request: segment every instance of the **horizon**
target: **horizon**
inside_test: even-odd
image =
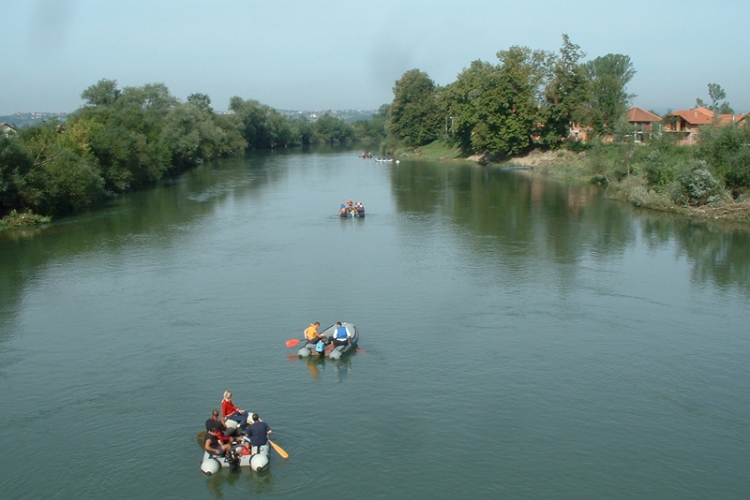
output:
[[[727,29],[728,20],[750,18],[750,2],[718,0],[709,12],[719,21],[705,22],[705,4],[692,0],[665,0],[656,5],[647,0],[633,0],[625,10],[619,3],[584,0],[572,5],[553,0],[530,0],[521,5],[471,1],[442,0],[384,1],[377,5],[351,4],[342,0],[324,0],[325,6],[296,0],[283,0],[266,6],[231,0],[212,6],[196,0],[149,2],[142,0],[98,2],[94,0],[36,0],[25,2],[0,0],[5,20],[5,39],[11,41],[0,55],[4,76],[0,81],[0,114],[6,116],[32,109],[50,113],[72,113],[84,104],[79,94],[102,79],[117,80],[119,88],[163,82],[174,96],[184,102],[190,93],[207,93],[218,113],[227,109],[231,96],[256,100],[277,110],[374,110],[393,101],[392,87],[406,71],[416,68],[426,73],[438,85],[448,85],[476,59],[496,63],[496,52],[518,44],[535,50],[558,51],[564,33],[587,54],[586,61],[613,52],[631,57],[636,73],[626,89],[637,96],[630,104],[649,110],[661,111],[693,108],[697,98],[708,100],[708,83],[719,83],[727,93],[727,100],[737,113],[750,110],[750,99],[745,82],[750,81],[750,66],[738,64],[750,48],[750,36],[742,30]],[[487,29],[488,23],[478,23],[476,19],[495,20],[499,29]],[[643,21],[658,18],[658,24]]]

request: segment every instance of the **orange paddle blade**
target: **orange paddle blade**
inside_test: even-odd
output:
[[[298,339],[291,339],[286,341],[286,346],[288,347],[292,347],[298,344],[301,341]]]

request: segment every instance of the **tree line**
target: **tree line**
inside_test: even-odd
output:
[[[557,147],[569,136],[571,123],[577,123],[600,135],[612,134],[631,97],[626,91],[626,85],[636,73],[629,56],[611,53],[584,63],[582,49],[563,34],[563,44],[557,53],[517,46],[497,52],[498,63],[474,61],[460,73],[455,81],[443,87],[436,85],[427,74],[417,69],[406,72],[396,83],[387,126],[388,131],[396,141],[410,147],[421,146],[440,138],[461,149],[465,154],[484,153],[499,156],[515,156],[534,147]]]
[[[83,106],[69,116],[64,123],[54,120],[20,130],[17,136],[0,136],[0,216],[16,211],[47,215],[65,214],[96,205],[109,197],[148,186],[167,176],[185,171],[204,161],[251,150],[323,144],[342,144],[358,139],[378,139],[384,136],[384,116],[377,115],[370,120],[350,124],[326,114],[313,122],[305,117],[290,118],[257,101],[233,97],[229,104],[230,114],[214,113],[208,94],[192,93],[184,103],[173,96],[164,84],[150,84],[119,89],[116,81],[104,79],[82,91]]]
[[[654,134],[649,144],[634,144],[634,130],[627,120],[626,113],[629,102],[634,96],[625,89],[636,72],[628,55],[609,54],[586,61],[580,47],[563,34],[560,51],[551,52],[516,46],[497,52],[498,63],[474,61],[458,75],[455,81],[445,86],[437,86],[427,74],[417,69],[409,70],[396,82],[386,124],[391,150],[398,147],[415,148],[439,140],[460,150],[463,155],[486,154],[501,158],[517,156],[535,149],[567,148],[586,152],[571,168],[580,176],[588,175],[597,182],[616,183],[615,193],[640,205],[665,208],[677,206],[718,206],[750,196],[750,126],[722,125],[717,124],[701,127],[697,146],[678,146],[674,134]],[[716,113],[733,113],[721,86],[714,83],[708,86],[710,105],[697,98],[696,105],[704,105]],[[578,124],[592,136],[588,144],[569,140],[572,124]],[[598,140],[605,137],[613,138],[609,143]]]

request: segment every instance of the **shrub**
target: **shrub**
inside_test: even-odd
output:
[[[675,203],[694,206],[707,204],[712,205],[716,205],[722,202],[724,191],[721,183],[714,178],[708,170],[706,162],[702,160],[694,160],[681,165],[680,172],[677,177],[676,182],[672,182],[669,186],[670,193]]]

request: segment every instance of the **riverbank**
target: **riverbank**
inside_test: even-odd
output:
[[[577,182],[598,183],[607,185],[606,197],[630,203],[635,206],[661,211],[680,214],[698,220],[720,220],[735,223],[750,224],[750,197],[740,198],[736,200],[727,195],[722,197],[720,203],[694,206],[676,204],[669,196],[651,189],[644,178],[637,176],[627,176],[621,181],[608,178],[592,170],[588,156],[586,152],[577,153],[569,150],[547,151],[536,150],[526,155],[513,158],[497,164],[530,167],[525,172],[530,175],[539,175],[548,178]]]

